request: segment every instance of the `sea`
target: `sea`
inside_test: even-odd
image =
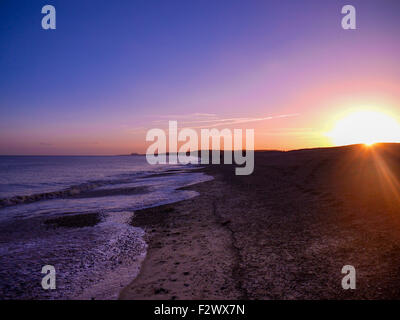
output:
[[[120,290],[131,282],[139,273],[141,264],[146,255],[145,230],[132,226],[130,222],[136,210],[172,203],[198,196],[197,192],[180,188],[213,179],[200,171],[198,164],[152,165],[148,164],[145,156],[133,155],[131,156],[0,156],[0,299],[116,299]],[[75,216],[90,217],[89,223],[77,224],[69,224],[62,219]],[[55,289],[48,288],[49,280],[45,265],[54,267]]]

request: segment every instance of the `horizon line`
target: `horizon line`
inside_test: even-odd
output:
[[[147,153],[141,153],[131,152],[133,153],[121,154],[95,154],[97,155],[89,154],[34,154],[36,155],[30,154],[0,154],[0,157],[4,156],[5,157],[105,157],[128,156],[145,156]],[[315,147],[292,149],[254,149],[253,152],[287,152],[307,150],[320,149],[326,149],[347,147],[358,146],[365,146],[365,143],[359,143],[357,144],[353,144],[337,146],[327,146]],[[375,142],[372,146],[376,145],[389,144],[400,144],[400,142]],[[209,149],[208,152],[215,151],[226,151],[223,149]],[[201,152],[203,149],[199,149],[192,152]],[[234,150],[225,150],[228,151],[236,151]],[[246,151],[246,149],[242,149],[242,151]],[[169,154],[169,151],[164,154]],[[178,154],[180,153],[176,152]]]

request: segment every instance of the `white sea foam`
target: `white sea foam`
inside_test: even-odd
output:
[[[138,157],[141,164],[134,170],[126,166],[124,171],[111,169],[113,160],[93,157],[89,161],[101,168],[108,167],[107,175],[97,170],[98,176],[90,174],[91,180],[77,179],[79,163],[73,159],[74,181],[84,186],[77,194],[58,197],[4,207],[0,211],[0,294],[1,298],[80,299],[112,299],[117,297],[119,291],[137,276],[146,253],[146,245],[143,239],[144,233],[142,229],[131,226],[129,222],[135,210],[183,200],[196,196],[197,192],[186,190],[177,190],[181,187],[212,179],[204,174],[190,171],[193,166],[172,166],[150,168]],[[78,215],[84,213],[99,213],[102,221],[96,225],[77,228],[53,228],[44,223],[50,218]],[[47,264],[54,265],[56,269],[57,290],[46,291],[41,288],[41,267]],[[34,179],[28,185],[37,184],[36,190],[44,191],[41,186],[53,183]],[[46,171],[46,165],[35,166],[39,176],[46,177],[40,170]],[[121,162],[130,162],[129,156],[122,159],[115,159],[116,165],[120,169]],[[52,166],[56,167],[56,160],[52,159]],[[62,186],[71,189],[71,184]],[[84,168],[88,166],[86,158]],[[108,174],[112,171],[117,174]]]

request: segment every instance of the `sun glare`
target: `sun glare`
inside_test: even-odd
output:
[[[355,144],[364,144],[367,146],[371,146],[375,143],[384,142],[400,142],[400,124],[392,117],[384,113],[372,111],[358,111],[350,114],[338,121],[336,123],[332,131],[328,132],[327,136],[331,138],[333,143],[337,146]]]

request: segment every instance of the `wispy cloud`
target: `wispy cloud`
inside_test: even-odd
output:
[[[200,121],[182,122],[185,124],[191,123],[196,124],[202,124],[192,127],[195,129],[215,127],[223,126],[227,126],[252,122],[266,121],[269,120],[281,118],[285,118],[297,116],[300,114],[285,114],[283,115],[270,116],[262,117],[252,117],[230,118],[223,118],[204,120]]]
[[[259,135],[272,136],[277,136],[284,135],[282,136],[295,135],[293,136],[302,135],[311,135],[320,134],[320,132],[316,131],[312,128],[275,128],[277,129],[272,129],[268,131],[260,132],[258,132]]]
[[[227,118],[219,117],[218,115],[209,113],[194,113],[190,114],[183,114],[159,115],[157,119],[150,120],[149,126],[143,126],[132,128],[125,128],[126,131],[132,134],[137,134],[142,133],[154,127],[167,128],[168,124],[168,121],[178,121],[178,126],[195,129],[210,128],[225,126],[225,127],[229,126],[255,122],[267,121],[275,119],[295,117],[300,115],[298,113],[275,115],[260,117],[237,117]]]
[[[211,119],[219,117],[215,114],[207,113],[192,113],[190,114],[179,114],[159,115],[158,118],[160,118],[152,121],[153,122],[159,122],[171,120],[188,119],[188,120],[192,119],[195,120],[200,121],[203,119]]]

